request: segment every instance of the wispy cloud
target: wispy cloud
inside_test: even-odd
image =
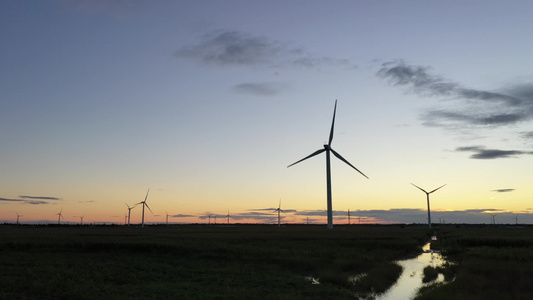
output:
[[[401,60],[396,60],[383,64],[377,75],[395,86],[402,86],[407,87],[409,92],[426,97],[437,97],[457,100],[453,109],[440,109],[430,110],[422,116],[426,125],[435,126],[456,126],[461,123],[474,126],[491,126],[495,127],[509,125],[524,121],[533,119],[533,84],[525,84],[509,86],[501,88],[502,92],[473,89],[465,87],[459,83],[444,78],[437,75],[432,74],[429,67],[410,65]]]
[[[20,202],[24,200],[21,199],[14,199],[4,198],[0,198],[0,201],[11,202]]]
[[[238,93],[260,96],[271,96],[276,95],[284,91],[288,88],[288,84],[279,82],[266,82],[264,83],[245,83],[239,84],[233,87],[233,90]]]
[[[196,215],[182,214],[177,214],[173,215],[170,215],[170,217],[177,218],[183,218],[196,217]]]
[[[290,66],[307,67],[338,66],[342,66],[355,67],[350,60],[342,58],[322,57],[318,57],[310,54],[301,48],[292,46],[288,43],[261,36],[255,36],[239,31],[217,31],[204,36],[200,42],[194,45],[186,46],[181,48],[174,53],[175,57],[182,59],[187,59],[208,65],[225,66],[264,66],[277,68]]]
[[[27,196],[21,195],[18,199],[0,198],[0,201],[11,202],[23,202],[21,203],[36,205],[47,204],[52,203],[49,201],[54,201],[63,200],[60,198],[55,197],[39,196]]]
[[[39,196],[22,196],[22,195],[18,197],[20,198],[27,199],[31,199],[48,200],[62,200],[59,198],[55,197]]]
[[[459,147],[454,150],[460,152],[474,152],[469,158],[476,159],[488,159],[509,158],[516,157],[522,155],[533,154],[533,151],[508,150],[492,149],[487,149],[482,146],[470,146],[466,147]]]
[[[495,189],[497,190],[492,190],[492,191],[500,193],[512,192],[516,190],[514,189]]]

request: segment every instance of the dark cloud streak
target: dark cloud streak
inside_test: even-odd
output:
[[[532,119],[533,115],[533,84],[526,84],[505,88],[505,93],[472,89],[464,87],[460,84],[430,73],[429,67],[408,65],[402,59],[390,62],[384,63],[376,75],[388,81],[394,86],[403,86],[408,87],[410,92],[426,97],[438,97],[451,98],[460,101],[457,108],[442,110],[430,110],[422,116],[426,125],[453,127],[456,123],[478,126],[505,126]]]
[[[473,159],[489,159],[508,158],[515,157],[521,155],[529,155],[533,154],[533,152],[529,151],[510,150],[488,149],[482,146],[471,146],[467,147],[459,147],[454,150],[460,152],[475,152],[470,157]]]
[[[239,31],[218,31],[207,35],[197,44],[180,48],[174,54],[175,58],[186,59],[203,63],[207,65],[226,66],[265,66],[273,68],[285,67],[289,66],[300,67],[343,66],[356,67],[347,59],[340,59],[328,57],[316,57],[307,53],[301,48],[294,47],[286,43],[264,37],[255,36]]]

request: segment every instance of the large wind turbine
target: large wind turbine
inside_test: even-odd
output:
[[[145,197],[145,200],[138,203],[135,205],[141,204],[143,205],[142,216],[142,227],[144,227],[144,217],[145,207],[149,209],[151,213],[152,212],[153,213],[149,207],[146,202],[147,201],[147,197],[150,189],[149,188]]]
[[[326,179],[327,187],[327,207],[328,229],[332,229],[333,227],[332,191],[331,190],[331,179],[330,156],[330,152],[332,153],[339,159],[350,166],[362,175],[368,179],[369,178],[346,160],[338,153],[331,148],[332,139],[333,139],[334,128],[337,100],[335,102],[333,118],[330,132],[328,144],[325,144],[323,149],[318,150],[306,157],[288,166],[288,168],[300,162],[317,155],[323,153],[321,152],[326,152],[326,173],[327,181]]]
[[[131,207],[125,202],[126,205],[128,209],[127,222],[128,227],[130,225],[130,221],[131,211],[137,204]]]
[[[445,186],[446,184],[443,185],[429,192],[419,187],[412,183],[411,184],[425,193],[426,193],[427,197],[428,216],[428,227],[431,228],[431,223],[430,206],[430,197],[429,195],[434,192]]]
[[[16,224],[19,225],[19,218],[23,215],[19,215],[18,212],[16,212],[17,216]]]
[[[280,220],[281,216],[280,214],[282,211],[285,215],[286,214],[281,208],[281,199],[280,199],[278,208],[273,210],[275,211],[273,212],[276,212],[277,210],[278,216],[278,227],[280,227]]]

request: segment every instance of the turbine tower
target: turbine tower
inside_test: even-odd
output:
[[[147,201],[147,197],[150,189],[149,188],[145,197],[145,200],[138,203],[135,205],[141,204],[143,205],[142,216],[142,227],[144,227],[144,219],[145,207],[149,209],[152,214],[153,214],[153,213],[149,207],[146,202]]]
[[[338,153],[331,148],[332,139],[333,139],[334,128],[337,100],[335,102],[333,118],[330,132],[328,144],[325,144],[323,149],[318,150],[306,157],[288,166],[289,167],[294,165],[307,159],[322,153],[322,152],[326,152],[326,172],[327,194],[327,213],[328,223],[327,228],[332,230],[333,226],[333,215],[332,202],[331,179],[330,156],[330,152],[332,153],[339,159],[350,166],[362,175],[368,179],[368,177],[351,164]]]
[[[166,215],[166,226],[168,226],[168,219],[169,215],[167,211],[165,211]]]
[[[83,225],[83,217],[85,216],[73,216],[76,217],[80,218],[80,225]]]
[[[443,185],[429,192],[419,187],[412,183],[411,184],[425,193],[426,193],[427,197],[428,216],[428,227],[431,228],[431,223],[430,206],[430,197],[429,195],[434,192],[445,186],[446,184]]]
[[[17,216],[16,225],[19,225],[19,218],[23,215],[19,215],[18,212],[16,212]]]
[[[127,222],[128,227],[130,225],[130,221],[131,211],[137,204],[131,207],[125,202],[126,205],[128,209]]]
[[[285,215],[286,214],[281,208],[281,199],[280,197],[279,205],[277,209],[274,209],[274,213],[275,212],[277,211],[278,215],[278,227],[280,227],[280,220],[281,216],[280,214],[282,211]]]

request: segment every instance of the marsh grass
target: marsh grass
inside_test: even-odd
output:
[[[456,228],[442,228],[439,233],[439,245],[447,259],[455,263],[450,265],[442,271],[446,278],[455,278],[448,284],[432,284],[420,290],[420,295],[415,299],[489,299],[531,299],[533,292],[532,280],[533,276],[533,227],[497,227],[489,226],[481,227],[468,226]]]
[[[268,226],[202,227],[177,226],[173,227],[149,226],[145,227],[99,226],[94,227],[76,226],[35,227],[25,226],[0,226],[0,283],[0,299],[251,299],[351,299],[355,289],[347,278],[364,272],[371,273],[387,262],[417,253],[421,244],[429,237],[426,229],[417,227],[382,226],[366,227],[362,226],[338,227],[333,230],[312,226],[289,226],[282,228]],[[304,279],[307,275],[320,279],[321,284],[313,285]]]

